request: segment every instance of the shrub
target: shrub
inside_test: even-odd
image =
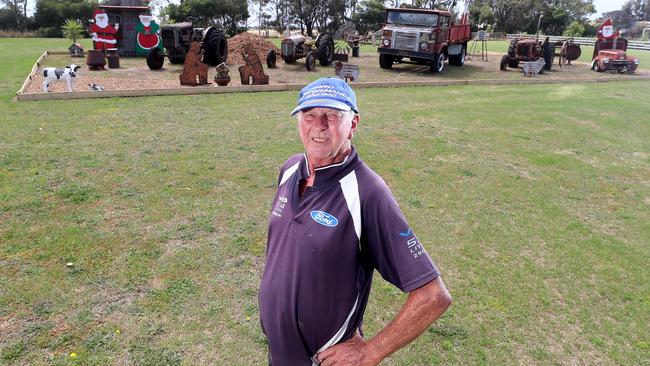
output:
[[[69,39],[74,43],[76,43],[76,39],[83,38],[84,27],[78,20],[72,19],[67,19],[61,29],[64,36]]]

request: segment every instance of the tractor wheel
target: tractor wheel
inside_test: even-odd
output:
[[[334,44],[332,36],[330,33],[325,33],[320,36],[317,46],[319,62],[321,66],[327,66],[331,64],[333,60],[334,50]]]
[[[391,69],[393,65],[394,60],[393,56],[388,54],[380,53],[379,58],[379,63],[381,68],[386,69]]]
[[[430,71],[434,73],[440,73],[444,70],[446,57],[444,52],[441,52],[441,53],[434,57],[434,59],[431,64]]]
[[[506,71],[506,69],[509,63],[509,59],[508,55],[503,55],[501,60],[500,63],[500,70],[502,71]]]
[[[162,67],[164,63],[164,55],[161,49],[157,47],[151,49],[147,55],[146,59],[147,65],[151,70],[160,70]]]
[[[466,56],[466,45],[462,45],[461,53],[457,55],[450,55],[449,58],[449,64],[455,66],[463,66]]]
[[[519,63],[519,60],[515,59],[509,59],[508,62],[508,67],[513,68],[517,68]]]
[[[267,54],[266,60],[268,68],[276,68],[277,54],[275,50],[271,49]]]
[[[204,31],[204,35],[202,41],[204,53],[203,62],[211,66],[216,66],[227,61],[228,45],[226,37],[223,31],[214,27],[209,27]]]
[[[548,42],[544,48],[543,53],[545,64],[544,68],[547,70],[551,70],[554,58],[555,50],[555,46],[552,42]]]
[[[516,39],[512,39],[509,45],[508,52],[507,50],[507,55],[511,58],[515,58],[516,56],[516,49],[518,40],[515,38]]]
[[[316,65],[316,59],[312,51],[309,51],[306,57],[306,67],[308,71],[312,71],[315,69]]]

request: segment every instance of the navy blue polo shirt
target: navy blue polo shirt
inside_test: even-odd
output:
[[[261,325],[269,344],[270,363],[275,366],[294,365],[311,365],[313,356],[331,346],[349,339],[361,325],[370,290],[373,272],[376,268],[384,279],[406,292],[417,289],[439,276],[439,272],[414,234],[384,181],[361,160],[353,149],[344,162],[315,169],[314,187],[308,187],[301,198],[299,194],[300,181],[309,177],[309,167],[305,154],[296,155],[287,160],[280,172],[277,191],[270,216],[265,267],[259,290],[259,298]]]

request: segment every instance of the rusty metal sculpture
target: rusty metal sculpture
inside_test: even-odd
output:
[[[559,57],[558,63],[561,68],[565,64],[570,65],[572,60],[573,61],[579,58],[581,54],[581,49],[579,44],[574,43],[573,37],[568,39],[555,42],[556,49],[555,56]],[[559,53],[557,52],[557,48],[560,48]]]
[[[185,58],[183,69],[183,72],[179,75],[180,85],[191,86],[205,85],[208,84],[207,78],[208,70],[208,65],[201,62],[202,54],[201,44],[197,42],[192,42],[190,49]],[[198,76],[198,82],[196,81]]]
[[[217,72],[214,78],[215,83],[219,86],[227,86],[227,85],[231,80],[230,76],[229,75],[229,70],[228,65],[227,67],[225,63],[220,63],[216,68],[216,72]]]
[[[253,46],[250,44],[246,44],[243,49],[242,54],[244,60],[246,64],[238,68],[239,71],[242,85],[265,85],[269,84],[269,76],[265,74],[259,57],[255,52]]]

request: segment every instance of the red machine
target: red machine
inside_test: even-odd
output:
[[[402,8],[386,9],[385,26],[382,30],[382,36],[380,46],[378,50],[380,68],[390,69],[394,63],[405,63],[430,64],[430,72],[442,72],[448,57],[450,65],[461,66],[465,63],[467,48],[467,43],[471,36],[470,26],[467,21],[467,11],[468,5],[472,1],[467,1],[465,10],[458,24],[454,23],[451,11]],[[406,57],[411,61],[403,61]]]
[[[616,71],[620,73],[626,72],[630,74],[634,73],[640,61],[636,58],[626,54],[628,43],[626,39],[619,37],[619,32],[614,32],[613,24],[610,18],[598,28],[598,38],[595,45],[592,60],[591,69],[598,72],[611,71]]]

